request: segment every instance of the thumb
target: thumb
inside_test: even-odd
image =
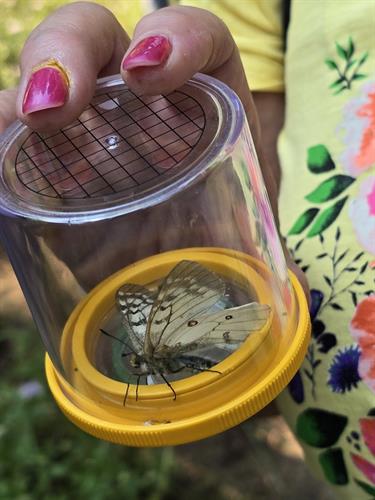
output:
[[[20,119],[33,129],[42,130],[59,129],[76,119],[90,101],[95,91],[97,77],[118,72],[118,66],[129,42],[129,39],[111,12],[99,5],[83,2],[61,7],[40,24],[32,33],[26,43],[21,55],[21,77],[17,105],[17,113]]]

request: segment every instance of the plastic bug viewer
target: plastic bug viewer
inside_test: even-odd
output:
[[[319,473],[338,488],[341,498],[366,498],[373,488],[371,425],[373,401],[372,360],[369,348],[373,321],[366,321],[374,315],[372,264],[374,252],[371,203],[373,187],[372,169],[374,161],[370,130],[372,121],[373,87],[370,55],[373,48],[372,3],[362,0],[358,9],[358,2],[344,2],[338,11],[336,2],[292,2],[286,53],[283,48],[281,2],[251,2],[251,8],[232,11],[225,3],[199,2],[199,6],[211,8],[226,21],[239,46],[253,93],[251,97],[239,56],[228,30],[217,18],[203,11],[174,8],[160,11],[143,19],[137,27],[129,49],[127,38],[110,15],[99,8],[87,5],[69,6],[39,27],[39,39],[50,36],[48,28],[56,26],[74,12],[74,23],[86,26],[84,19],[89,11],[94,25],[100,19],[94,36],[85,28],[80,35],[59,32],[61,46],[74,46],[75,59],[69,58],[69,50],[58,56],[54,48],[57,44],[38,44],[38,36],[32,36],[24,50],[18,108],[20,117],[35,130],[71,124],[88,103],[93,93],[96,76],[104,67],[104,74],[117,73],[120,62],[123,74],[132,90],[147,94],[158,92],[167,94],[180,86],[197,71],[209,74],[223,81],[237,93],[244,106],[260,159],[263,175],[276,219],[277,189],[280,179],[275,143],[284,121],[283,89],[287,94],[286,118],[279,145],[282,168],[281,223],[295,256],[307,272],[312,290],[313,338],[303,367],[281,399],[281,406],[305,447],[307,458],[312,457]],[[360,451],[346,439],[353,428],[363,439]],[[14,110],[8,99],[3,118],[13,120]],[[239,221],[245,214],[239,209],[234,216]],[[262,132],[261,136],[253,99],[256,105]],[[283,76],[284,54],[287,62],[286,72]],[[312,435],[311,428],[319,430]]]

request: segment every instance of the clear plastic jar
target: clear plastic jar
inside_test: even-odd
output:
[[[59,132],[41,135],[16,122],[0,139],[0,234],[46,348],[46,367],[49,386],[64,413],[83,429],[99,437],[124,444],[150,446],[182,443],[210,435],[235,425],[260,409],[278,394],[294,374],[303,358],[309,334],[308,312],[301,286],[287,269],[244,112],[238,97],[224,84],[201,74],[168,96],[135,96],[118,77],[99,81],[95,98],[76,121]]]

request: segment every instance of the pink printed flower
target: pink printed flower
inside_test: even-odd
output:
[[[362,379],[374,393],[375,391],[375,294],[362,300],[358,305],[350,324],[350,330],[353,337],[358,343],[361,350],[361,354],[359,359],[358,372]]]
[[[349,214],[358,240],[361,246],[369,253],[375,255],[375,176],[370,176],[363,181],[360,186],[357,198],[352,200],[349,206]]]
[[[375,455],[375,418],[363,418],[359,420],[362,435],[365,443],[368,448],[373,456]],[[375,484],[375,465],[370,462],[362,457],[356,454],[352,453],[351,457],[354,464],[366,477],[372,484]]]
[[[368,448],[371,452],[374,457],[375,455],[375,418],[364,418],[360,419],[360,423],[361,431],[365,443]]]
[[[366,477],[372,484],[375,484],[375,466],[370,462],[360,456],[356,454],[352,453],[351,456],[352,460],[355,465]]]
[[[375,82],[370,82],[363,87],[361,96],[350,101],[344,109],[344,122],[341,127],[344,131],[344,142],[346,146],[341,158],[344,168],[349,175],[356,177],[375,164]]]

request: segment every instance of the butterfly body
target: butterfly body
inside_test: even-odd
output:
[[[133,375],[155,375],[159,373],[172,373],[173,369],[171,366],[170,359],[169,357],[161,358],[154,357],[150,358],[138,354],[132,353],[129,360],[129,365],[131,368]]]
[[[147,360],[143,356],[132,353],[128,363],[133,376],[138,377],[137,387],[141,377],[144,376],[149,383],[166,383],[171,389],[176,399],[176,394],[169,382],[171,376],[185,372],[189,373],[208,372],[221,373],[211,368],[217,364],[217,360],[213,360],[199,355],[190,355],[179,354],[175,356],[170,356],[162,358],[155,358]]]

